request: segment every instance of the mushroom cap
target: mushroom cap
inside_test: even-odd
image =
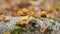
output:
[[[25,21],[21,20],[17,22],[19,23],[18,24],[23,26],[24,24],[25,26]]]
[[[48,13],[45,11],[43,11],[39,14],[42,15],[46,15]]]
[[[23,13],[20,9],[17,13],[17,15],[22,15]]]
[[[27,13],[28,11],[28,9],[24,8],[23,7],[22,12],[23,12]]]

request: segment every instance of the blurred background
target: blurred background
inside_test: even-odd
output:
[[[1,13],[6,14],[4,13],[8,14],[9,11],[11,15],[12,11],[13,13],[18,12],[16,11],[21,9],[19,9],[21,6],[19,6],[25,3],[25,5],[27,4],[32,4],[37,12],[41,11],[43,9],[48,11],[52,8],[55,8],[57,11],[57,16],[60,17],[59,12],[60,14],[60,0],[0,0],[0,14],[3,14]],[[24,6],[24,5],[22,6],[23,8]]]

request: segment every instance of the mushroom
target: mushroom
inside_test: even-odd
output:
[[[18,23],[19,25],[24,26],[25,25],[25,21],[22,20],[18,21]]]
[[[47,13],[46,11],[42,11],[40,14],[40,17],[46,17]]]

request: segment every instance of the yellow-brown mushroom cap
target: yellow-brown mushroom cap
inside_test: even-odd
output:
[[[27,13],[28,11],[28,9],[24,8],[20,11]]]
[[[41,13],[40,11],[40,17],[45,16],[46,16],[47,12],[46,11],[42,11]]]
[[[25,26],[25,21],[21,20],[17,22],[19,23],[18,24],[23,26],[24,24]]]

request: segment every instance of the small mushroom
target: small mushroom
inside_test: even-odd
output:
[[[3,22],[5,22],[6,16],[4,15],[0,16],[2,17]]]

